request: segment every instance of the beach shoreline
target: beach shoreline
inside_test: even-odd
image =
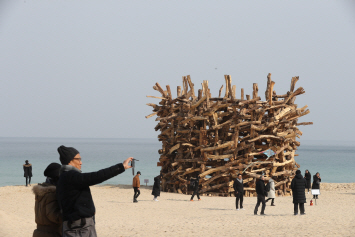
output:
[[[276,197],[275,202],[276,206],[272,208],[268,202],[265,210],[266,216],[254,216],[253,212],[256,202],[256,197],[244,197],[244,210],[236,211],[235,206],[235,197],[214,197],[202,196],[200,201],[189,202],[190,196],[182,194],[161,192],[160,202],[154,202],[151,193],[152,186],[141,185],[141,194],[138,198],[139,203],[133,203],[133,188],[129,185],[98,185],[91,187],[92,194],[96,209],[96,227],[98,236],[236,236],[330,236],[355,236],[355,205],[355,183],[321,183],[321,193],[316,205],[310,206],[309,202],[313,195],[306,193],[307,199],[305,206],[306,216],[293,216],[293,210],[292,197]],[[36,226],[34,219],[34,209],[35,197],[32,191],[33,183],[31,187],[19,186],[10,186],[0,187],[0,236],[31,236]]]

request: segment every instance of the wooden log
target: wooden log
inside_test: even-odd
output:
[[[254,142],[261,139],[265,139],[269,138],[281,140],[281,141],[286,140],[282,137],[281,137],[270,135],[261,135],[253,139],[246,141],[250,143],[250,142]]]
[[[153,85],[153,89],[157,90],[158,91],[162,94],[165,99],[167,96],[166,92],[163,90],[159,84],[160,83],[156,83],[154,87]]]
[[[303,123],[299,123],[295,124],[298,126],[303,125],[313,125],[313,122],[301,122]]]
[[[207,158],[213,160],[228,159],[233,157],[234,156],[233,154],[223,155],[209,155],[208,153]]]
[[[145,96],[149,98],[154,98],[163,100],[167,100],[167,98],[154,96]]]
[[[158,113],[156,112],[153,113],[149,115],[145,116],[145,118],[149,118],[152,117]]]
[[[234,141],[230,141],[228,142],[227,142],[221,145],[212,147],[204,148],[203,148],[200,150],[204,152],[208,151],[212,151],[222,149],[228,147],[230,147],[234,145]]]
[[[222,187],[229,186],[233,185],[232,184],[232,181],[224,183],[216,185],[215,185],[211,187],[204,188],[200,190],[200,193],[205,193],[207,191],[218,189]]]
[[[180,147],[180,143],[177,144],[170,149],[168,153],[169,154],[170,154],[174,151],[176,150]]]
[[[256,99],[258,96],[258,84],[257,83],[253,83],[253,99]]]

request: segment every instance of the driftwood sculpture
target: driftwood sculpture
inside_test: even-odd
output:
[[[283,95],[277,95],[273,89],[275,82],[271,81],[271,74],[267,75],[266,101],[262,101],[258,93],[258,85],[254,82],[252,96],[248,95],[244,99],[244,90],[241,88],[241,96],[237,99],[236,92],[236,86],[231,84],[231,79],[230,75],[225,75],[226,87],[222,96],[223,84],[220,89],[218,97],[212,97],[208,85],[208,81],[203,81],[201,89],[195,94],[194,85],[191,81],[190,76],[183,77],[183,87],[177,86],[177,98],[173,99],[169,84],[165,91],[157,82],[153,88],[160,92],[161,96],[148,96],[146,97],[160,99],[159,104],[147,103],[153,107],[153,113],[147,116],[147,118],[157,115],[155,131],[162,131],[158,136],[163,148],[159,150],[160,158],[158,164],[161,168],[163,191],[190,194],[188,186],[190,179],[200,176],[200,194],[226,196],[233,194],[233,182],[239,173],[243,173],[245,196],[255,196],[255,181],[263,173],[267,179],[273,176],[275,181],[276,195],[283,195],[288,196],[292,194],[290,187],[291,181],[300,166],[295,161],[295,152],[300,143],[295,139],[303,134],[296,126],[314,124],[310,122],[298,123],[298,119],[310,112],[306,106],[300,108],[294,103],[297,95],[305,93],[302,87],[295,90],[295,85],[300,77],[292,77],[290,91]],[[264,152],[270,149],[273,156],[267,157]]]

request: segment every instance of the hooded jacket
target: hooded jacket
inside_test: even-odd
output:
[[[156,176],[154,179],[154,183],[152,193],[152,195],[156,196],[160,196],[160,176]]]
[[[320,189],[320,185],[321,179],[316,176],[318,175],[314,175],[313,178],[312,190],[313,189]]]
[[[234,181],[233,187],[235,191],[236,192],[241,193],[243,194],[244,192],[243,181],[243,179],[241,183],[238,179],[237,177]]]
[[[302,174],[297,174],[294,178],[291,183],[291,187],[293,194],[293,203],[306,203],[305,189],[307,184],[305,179],[303,178]]]
[[[29,162],[29,164],[25,164],[23,165],[24,173],[24,177],[32,177],[32,166]]]
[[[37,229],[35,229],[33,233],[33,237],[58,237],[62,236],[61,233],[61,226],[62,220],[59,206],[57,201],[56,194],[56,186],[46,183],[42,183],[44,184],[39,184],[34,186],[32,190],[35,195],[35,221],[37,224]]]
[[[266,190],[265,184],[263,180],[259,179],[256,183],[256,191],[258,195],[266,196],[267,193]]]
[[[81,170],[69,165],[63,165],[61,170],[61,174],[57,186],[57,195],[59,203],[63,213],[63,221],[74,221],[82,218],[86,218],[91,217],[95,215],[95,207],[89,186],[95,185],[103,182],[125,171],[125,169],[122,163],[100,170],[96,172],[86,173],[81,173]]]
[[[310,188],[311,187],[310,183],[311,185],[311,173],[309,172],[307,173],[305,173],[305,178],[307,182],[307,188]]]

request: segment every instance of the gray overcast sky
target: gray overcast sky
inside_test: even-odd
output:
[[[230,74],[238,92],[244,87],[246,95],[251,93],[253,83],[259,83],[259,93],[263,99],[266,86],[266,75],[271,72],[277,94],[284,94],[289,90],[291,77],[300,76],[297,87],[301,86],[306,90],[306,94],[299,96],[296,101],[300,108],[307,104],[311,112],[301,121],[313,121],[315,125],[300,127],[304,134],[301,140],[355,140],[352,136],[355,132],[353,102],[355,67],[355,1],[147,1],[60,1],[0,0],[0,137],[68,137],[111,138],[154,138],[159,134],[154,131],[156,117],[144,119],[152,110],[145,103],[155,103],[157,99],[146,98],[146,95],[160,95],[152,87],[157,81],[163,86],[170,85],[176,97],[176,87],[181,84],[183,75],[190,75],[195,86],[199,88],[202,80],[209,80],[212,96],[217,96],[225,74]]]

